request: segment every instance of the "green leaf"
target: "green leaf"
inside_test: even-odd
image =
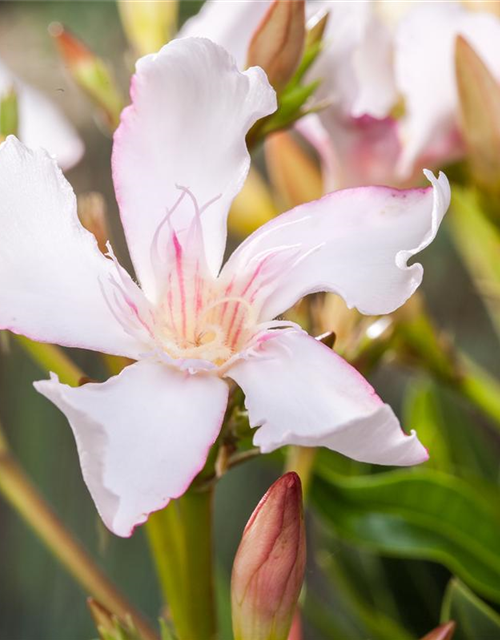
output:
[[[445,471],[450,471],[452,463],[446,437],[445,422],[439,400],[435,391],[435,386],[429,379],[420,379],[409,385],[404,401],[403,418],[403,424],[410,425],[417,433],[420,439],[432,454],[426,466]]]
[[[452,210],[447,219],[448,227],[451,231],[454,242],[470,274],[471,278],[489,313],[498,336],[500,337],[500,261],[498,257],[500,253],[500,234],[498,229],[488,218],[480,201],[480,197],[477,191],[453,185]]]
[[[340,537],[384,555],[406,558],[418,558],[436,561],[444,565],[479,592],[493,600],[500,602],[500,514],[497,501],[493,501],[469,484],[459,479],[442,473],[426,471],[398,471],[354,478],[340,478],[329,469],[319,467],[319,478],[314,482],[312,495],[314,504],[325,520]]]
[[[443,601],[441,616],[441,621],[455,620],[458,626],[452,640],[497,640],[500,636],[500,615],[468,589],[463,583],[456,579],[452,579],[447,588]]]
[[[404,404],[403,417],[403,424],[415,429],[420,439],[430,452],[430,460],[424,465],[427,469],[432,468],[452,473],[469,481],[472,477],[476,483],[482,480],[492,483],[484,488],[487,489],[498,480],[498,461],[496,451],[491,445],[494,436],[482,429],[478,429],[477,416],[471,415],[470,407],[461,399],[431,379],[423,377],[414,381],[409,385]]]

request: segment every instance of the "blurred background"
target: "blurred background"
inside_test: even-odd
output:
[[[32,382],[46,376],[13,341],[4,335],[0,357],[0,416],[12,447],[28,473],[61,518],[137,605],[154,621],[161,611],[160,593],[143,528],[139,528],[131,539],[118,539],[104,529],[82,480],[73,437],[64,416],[33,389]],[[442,598],[452,573],[442,564],[425,559],[385,557],[345,535],[338,535],[312,512],[308,518],[310,548],[305,612],[306,638],[310,640],[373,638],[400,640],[397,629],[405,629],[409,638],[424,634],[438,624]],[[112,186],[110,167],[111,139],[92,108],[66,72],[47,28],[52,22],[62,22],[114,68],[119,85],[125,96],[133,63],[114,2],[7,2],[0,2],[0,58],[20,78],[39,90],[63,111],[82,137],[86,150],[83,160],[66,174],[78,195],[94,190],[104,195],[111,228],[112,244],[122,264],[129,266]],[[85,595],[13,510],[0,498],[0,640],[89,640],[97,635],[86,606]],[[422,373],[387,359],[368,377],[379,393],[403,419],[408,418],[426,441],[433,429],[438,429],[456,474],[491,487],[498,483],[499,435],[475,408]],[[419,258],[426,270],[422,288],[431,316],[449,339],[493,375],[500,378],[497,338],[483,305],[452,243],[446,221],[435,242]],[[229,637],[228,582],[232,560],[244,526],[257,501],[282,470],[283,459],[279,455],[262,457],[229,472],[218,485],[216,509],[216,542],[224,640]],[[88,374],[99,381],[107,376],[102,364],[94,355],[74,351],[72,355]],[[334,454],[321,452],[320,463],[364,475],[372,471],[366,466],[345,461]],[[181,22],[196,12],[203,3],[181,1]],[[327,494],[318,492],[314,500],[328,499]],[[425,426],[431,415],[434,424]],[[431,499],[423,492],[421,500]]]

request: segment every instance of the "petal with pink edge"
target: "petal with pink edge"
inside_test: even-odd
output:
[[[108,291],[109,296],[115,295],[112,283],[117,272],[114,264],[100,253],[94,236],[83,228],[78,220],[75,195],[53,159],[43,150],[31,151],[11,135],[0,147],[0,327],[39,341],[89,349],[135,358],[144,348],[143,344],[130,336],[114,316],[103,293]]]
[[[39,92],[13,76],[9,70],[0,61],[0,96],[14,87],[17,94],[19,114],[19,138],[30,147],[43,147],[56,157],[58,164],[65,170],[69,169],[79,162],[84,152],[84,145],[73,127],[66,119],[56,105]],[[55,92],[54,97],[64,96],[63,92]]]
[[[248,47],[254,32],[271,4],[273,0],[260,0],[256,2],[252,0],[207,0],[197,14],[186,21],[178,34],[178,38],[193,37],[205,37],[222,46],[234,57],[240,69],[245,69]]]
[[[419,3],[404,15],[396,33],[394,58],[395,62],[396,82],[404,100],[405,114],[401,122],[401,136],[404,148],[397,168],[403,178],[411,175],[414,163],[431,147],[443,149],[447,155],[434,160],[441,163],[455,159],[460,150],[459,139],[456,133],[458,126],[457,107],[458,103],[455,72],[455,42],[457,34],[463,35],[500,82],[500,18],[488,13],[471,12],[459,3]],[[450,147],[450,141],[456,139],[456,148]]]
[[[306,294],[322,291],[338,293],[350,308],[355,307],[364,314],[373,315],[389,313],[401,306],[414,292],[420,284],[423,276],[423,266],[417,263],[407,266],[409,258],[427,247],[434,238],[450,201],[450,188],[446,177],[442,172],[437,180],[430,172],[425,172],[433,187],[402,191],[385,187],[362,187],[334,192],[316,201],[296,207],[265,224],[240,245],[224,267],[223,275],[229,279],[235,274],[248,273],[255,274],[256,303],[261,305],[260,320],[270,319],[284,312]],[[281,260],[281,272],[273,278],[266,277],[273,260]]]
[[[285,445],[324,446],[359,461],[378,464],[405,466],[424,462],[428,457],[427,452],[414,433],[406,436],[391,408],[382,402],[368,382],[350,365],[326,346],[304,333],[287,331],[262,343],[255,353],[247,359],[238,360],[228,373],[244,391],[251,427],[259,427],[254,437],[254,444],[266,453]]]
[[[151,254],[152,241],[158,228],[179,197],[179,186],[187,187],[196,200],[200,212],[208,263],[214,275],[220,267],[225,246],[227,213],[232,200],[240,189],[247,175],[250,160],[244,137],[256,120],[274,111],[276,107],[275,93],[261,68],[252,68],[243,73],[238,70],[233,59],[224,49],[206,39],[186,38],[171,42],[157,54],[146,56],[138,61],[131,87],[132,105],[124,110],[119,128],[115,133],[113,153],[113,177],[122,220],[132,258],[142,286],[150,297],[155,297],[155,277]],[[185,229],[197,214],[193,198],[185,198],[170,215],[169,224],[176,232]],[[203,206],[215,199],[204,211]]]
[[[35,383],[36,389],[54,403],[68,418],[76,440],[83,476],[101,517],[108,528],[117,535],[127,537],[133,532],[134,527],[145,522],[151,512],[161,509],[172,499],[181,496],[204,465],[210,448],[218,436],[227,404],[228,385],[218,377],[207,374],[192,375],[153,361],[144,360],[126,368],[118,375],[101,384],[92,383],[76,388],[59,383],[55,376],[50,380]]]

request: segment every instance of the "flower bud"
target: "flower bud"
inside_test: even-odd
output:
[[[108,250],[106,245],[109,239],[109,235],[107,222],[105,201],[102,195],[97,192],[89,192],[78,196],[78,214],[80,221],[84,227],[94,235],[98,243],[98,247],[103,254],[107,254]]]
[[[421,640],[452,640],[456,627],[455,621],[450,621],[446,623],[439,626],[423,637]]]
[[[273,484],[257,506],[246,527],[234,561],[231,584],[233,627],[235,640],[287,640],[304,577],[306,553],[301,484],[298,474],[291,472],[286,474]]]
[[[119,0],[118,5],[120,17],[124,30],[129,41],[138,57],[157,51],[170,40],[176,30],[178,11],[178,0],[161,1],[157,0],[143,0],[137,1]]]
[[[500,190],[500,86],[484,62],[466,40],[462,36],[458,36],[456,43],[456,74],[463,136],[467,147],[470,164],[475,180],[480,185]]]
[[[320,198],[323,194],[323,184],[320,169],[314,161],[292,136],[289,132],[281,131],[268,136],[265,142],[266,163],[272,184],[284,210]]]
[[[49,32],[55,39],[61,56],[72,77],[79,86],[104,113],[108,126],[113,130],[118,125],[121,111],[123,107],[123,101],[112,75],[105,63],[97,56],[81,41],[68,31],[59,23],[52,23],[49,28]]]
[[[249,46],[247,62],[249,66],[260,66],[265,70],[272,86],[278,91],[282,90],[294,74],[300,62],[304,48],[305,34],[305,5],[304,0],[275,0],[268,10],[253,36]]]

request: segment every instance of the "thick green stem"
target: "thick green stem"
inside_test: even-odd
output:
[[[0,491],[3,495],[47,547],[74,577],[84,590],[110,611],[123,620],[130,616],[144,640],[157,640],[157,635],[143,618],[119,592],[85,550],[64,526],[34,486],[8,448],[6,440],[0,429]]]
[[[152,515],[146,526],[163,593],[179,640],[214,640],[217,636],[217,630],[215,610],[213,552],[212,524],[213,508],[213,487],[207,487],[204,491],[193,487],[179,499],[170,503],[165,509]]]

